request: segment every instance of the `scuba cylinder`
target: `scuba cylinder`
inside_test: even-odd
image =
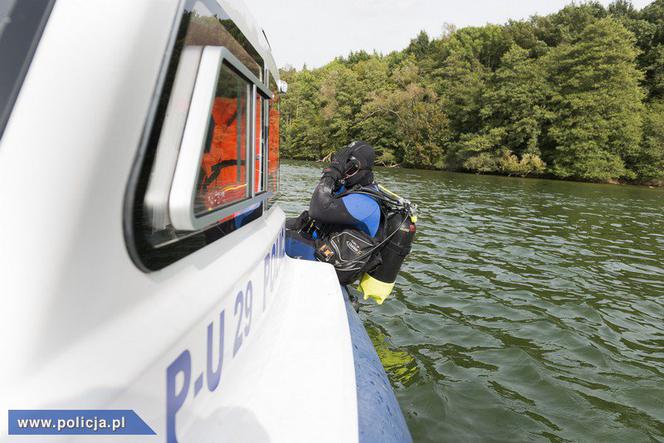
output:
[[[372,298],[379,304],[383,303],[393,290],[397,276],[404,260],[409,253],[415,236],[417,219],[414,206],[408,201],[382,187],[378,188],[386,198],[382,200],[385,208],[384,233],[384,245],[380,248],[381,264],[369,272],[362,275],[358,289],[364,295],[364,299]]]

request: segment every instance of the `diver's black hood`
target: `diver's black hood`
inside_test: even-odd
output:
[[[369,144],[363,141],[354,141],[344,149],[349,167],[352,167],[354,163],[359,167],[359,171],[353,175],[345,179],[345,184],[347,188],[350,188],[357,185],[365,186],[374,182],[374,176],[372,170],[374,165],[375,157],[375,149]]]

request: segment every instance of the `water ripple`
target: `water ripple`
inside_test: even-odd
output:
[[[398,279],[392,300],[381,306],[364,304],[361,316],[387,370],[416,441],[664,441],[664,194],[663,190],[380,168],[376,174],[380,181],[420,205],[417,241]],[[286,163],[282,168],[282,207],[293,216],[307,204],[319,176],[320,164]]]

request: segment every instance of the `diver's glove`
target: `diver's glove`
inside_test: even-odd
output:
[[[338,161],[332,160],[329,166],[323,170],[322,178],[330,177],[336,185],[341,179],[344,175],[344,170]]]
[[[333,155],[329,166],[323,170],[323,177],[331,177],[334,181],[335,185],[339,183],[346,173],[352,152],[351,146],[347,146],[334,154]]]

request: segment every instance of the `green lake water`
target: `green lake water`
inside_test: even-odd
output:
[[[412,252],[403,267],[394,294],[382,307],[364,302],[360,314],[387,371],[415,442],[471,441],[564,441],[621,442],[664,441],[664,190],[627,186],[603,185],[399,169],[376,169],[376,180],[419,205],[418,233]],[[321,163],[282,162],[280,203],[288,215],[297,215],[307,204],[320,175]]]

